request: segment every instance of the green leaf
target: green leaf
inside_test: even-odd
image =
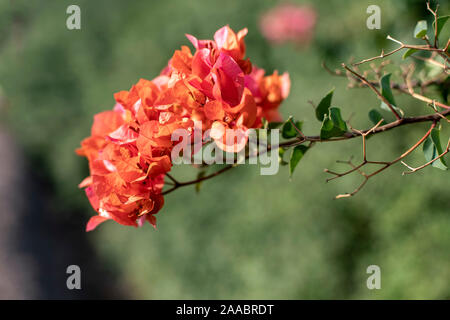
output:
[[[430,136],[436,149],[438,153],[438,155],[440,155],[444,152],[441,144],[440,137],[440,129],[434,128],[431,132]],[[442,158],[441,156],[440,161],[447,169],[447,165],[443,156]]]
[[[262,127],[263,129],[267,129],[269,124],[269,123],[264,117],[261,119]]]
[[[331,119],[329,119],[328,115],[326,115],[322,123],[322,125],[320,133],[320,138],[323,139],[328,139],[333,136],[332,130],[333,132],[334,127],[333,123]]]
[[[448,16],[442,16],[437,19],[437,36],[439,37],[440,34],[444,26],[448,19],[449,19],[450,15],[446,15]],[[435,23],[433,20],[433,31],[435,28]]]
[[[282,131],[282,137],[285,139],[293,138],[297,136],[298,136],[299,133],[298,132],[289,120],[289,119],[293,121],[294,121],[292,116],[289,117],[289,118],[284,124],[281,131]],[[294,122],[296,127],[300,130],[301,130],[303,123],[302,121],[297,121],[295,122]]]
[[[425,157],[426,161],[428,162],[434,159],[443,153],[443,149],[440,140],[440,129],[434,128],[431,132],[430,136],[425,141],[423,146],[423,150]],[[439,160],[432,162],[432,166],[443,170],[447,170],[447,165],[443,156]]]
[[[381,109],[391,112],[391,110],[383,101],[380,106],[381,108]],[[397,113],[399,113],[403,118],[404,114],[403,110],[395,106],[392,106],[395,111],[396,109]]]
[[[415,37],[420,39],[424,37],[427,33],[427,21],[425,20],[422,20],[418,21],[414,31],[414,35]]]
[[[292,151],[289,163],[289,165],[290,176],[291,178],[296,167],[308,149],[309,148],[303,145],[297,145]]]
[[[289,164],[285,161],[284,160],[284,155],[286,150],[282,147],[279,147],[279,162],[282,166]]]
[[[323,121],[325,116],[329,114],[328,113],[331,103],[334,91],[334,89],[332,89],[320,102],[316,109],[316,116],[319,121]]]
[[[329,108],[329,115],[326,115],[323,121],[320,134],[320,139],[329,139],[329,138],[342,136],[347,130],[347,126],[345,122],[341,116],[340,109],[335,107]]]
[[[380,80],[381,93],[391,105],[395,106],[396,104],[392,92],[390,84],[390,80],[391,74],[385,74]]]
[[[285,122],[268,122],[267,119],[263,118],[261,120],[263,129],[267,129],[271,130],[272,129],[276,129],[280,127]]]
[[[439,154],[439,155],[443,153],[443,150],[440,139],[440,130],[435,128],[431,131],[431,132],[430,136],[432,140],[436,147]],[[444,163],[445,165],[445,161],[441,161]]]
[[[330,109],[330,116],[333,123],[335,127],[339,129],[343,132],[345,133],[347,130],[347,126],[346,122],[342,119],[341,113],[339,108],[333,107],[331,108]]]
[[[203,181],[202,181],[195,183],[195,189],[196,193],[199,193],[201,188],[202,184]],[[206,171],[204,170],[202,171],[200,171],[197,175],[197,179],[200,179],[204,177],[206,173]]]
[[[448,102],[448,97],[450,90],[450,76],[447,76],[444,82],[439,85],[439,90],[440,92],[444,103],[447,104]]]
[[[402,59],[405,59],[410,56],[414,53],[418,51],[417,49],[410,48],[403,54]]]
[[[269,124],[268,122],[267,129],[269,129],[270,130],[279,128],[283,123],[284,122],[270,122]]]
[[[380,80],[381,93],[397,112],[403,116],[404,114],[403,110],[399,109],[401,108],[396,107],[396,104],[391,88],[390,80],[391,74],[385,74]],[[382,100],[380,107],[385,110],[387,111],[391,111],[387,104],[383,101]]]
[[[375,126],[377,124],[383,119],[384,119],[380,112],[374,109],[372,109],[371,111],[370,109],[368,116],[369,114],[369,118]],[[386,121],[382,120],[384,121],[380,124],[382,125],[386,124]]]

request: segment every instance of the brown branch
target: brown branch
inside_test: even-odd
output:
[[[403,45],[398,48],[386,54],[385,54],[383,49],[381,53],[379,56],[377,56],[371,58],[365,59],[359,62],[351,64],[354,66],[357,66],[365,63],[379,59],[382,59],[395,53],[405,48],[404,45]]]
[[[416,168],[411,167],[404,162],[402,161],[401,163],[407,167],[411,171],[406,171],[402,173],[402,175],[411,174],[416,172],[430,165],[436,161],[443,157],[450,152],[450,138],[449,140],[446,149],[443,153],[431,160],[423,165]]]
[[[409,45],[402,42],[393,38],[389,34],[386,38],[397,43],[401,46],[385,54],[383,49],[380,55],[371,58],[365,59],[359,62],[351,64],[354,66],[357,66],[365,63],[379,59],[383,59],[403,49],[414,49],[420,51],[428,51],[435,52],[441,56],[448,62],[449,53],[447,52],[448,46],[443,49],[431,46],[431,44],[423,45]]]
[[[327,181],[341,177],[357,171],[364,177],[363,181],[353,192],[337,195],[334,199],[339,199],[343,198],[352,197],[362,189],[368,181],[369,179],[385,170],[401,160],[407,156],[421,145],[425,140],[431,133],[432,129],[434,129],[436,125],[436,121],[434,121],[430,128],[424,136],[413,146],[405,152],[400,156],[394,160],[389,162],[368,161],[366,157],[365,143],[366,135],[362,135],[363,139],[363,150],[364,158],[360,165],[354,166],[350,159],[347,163],[352,167],[352,169],[340,174],[333,172],[329,171],[329,170],[325,172],[337,175],[331,179],[328,179]],[[370,174],[366,174],[361,168],[368,164],[378,164],[383,165],[381,168]]]
[[[419,56],[413,56],[415,59],[424,61],[439,67],[445,70],[448,69],[445,65],[431,58],[426,58]]]
[[[434,110],[435,114],[436,114],[442,119],[448,123],[450,123],[450,119],[447,118],[440,113],[439,112],[436,107],[434,103],[432,104],[427,104]]]
[[[176,185],[180,183],[168,173],[166,173],[166,176],[172,181],[173,185]]]
[[[306,142],[314,143],[317,142],[329,142],[349,140],[366,134],[366,136],[373,135],[391,130],[392,129],[406,125],[425,122],[432,122],[434,123],[438,121],[443,117],[450,115],[450,110],[446,110],[439,113],[437,112],[433,114],[415,117],[407,117],[387,124],[382,126],[376,126],[369,129],[360,131],[356,130],[349,132],[342,137],[327,139],[321,139],[320,136],[305,136],[292,139],[279,144],[276,148],[281,147],[286,149],[291,148]],[[184,182],[178,182],[174,183],[173,187],[161,193],[165,195],[181,187],[195,184],[215,177],[231,169],[237,165],[235,164],[231,164],[209,175],[196,179]],[[375,161],[368,161],[368,163],[377,164],[383,164],[385,165],[389,162]],[[269,145],[265,152],[271,151],[275,146],[273,147]],[[396,161],[397,162],[403,158],[401,158]],[[260,156],[262,153],[258,153]],[[250,156],[246,156],[247,159]]]
[[[163,192],[162,191],[162,195],[165,195],[181,187],[199,183],[200,182],[210,179],[223,173],[227,171],[236,166],[236,164],[230,164],[219,170],[209,175],[193,180],[185,182],[173,182],[175,183],[173,187]]]
[[[426,97],[422,95],[416,93],[412,90],[404,90],[403,88],[402,92],[409,95],[414,98],[421,101],[425,102],[429,104],[436,105],[445,109],[450,110],[450,106],[447,105],[440,102]]]
[[[294,128],[297,132],[302,138],[305,138],[305,136],[301,130],[296,126],[291,117],[290,116],[289,121]]]
[[[334,175],[334,177],[326,179],[326,182],[328,182],[352,173],[356,171],[359,171],[360,168],[369,163],[380,164],[379,162],[375,162],[369,161],[367,160],[366,143],[366,137],[371,133],[377,128],[379,127],[384,120],[385,119],[381,119],[375,126],[368,130],[369,131],[364,132],[354,129],[353,130],[362,136],[363,142],[362,144],[363,148],[363,160],[361,164],[356,166],[355,166],[351,163],[351,159],[348,161],[336,161],[339,163],[346,163],[348,164],[353,168],[343,173],[338,173],[328,170],[330,169],[325,169],[324,172],[329,173]],[[365,175],[364,173],[360,171],[361,174]]]
[[[374,86],[364,77],[351,69],[344,64],[342,64],[343,69],[344,68],[358,78],[373,90],[381,101],[383,101],[389,108],[398,120],[402,118],[401,117],[393,107],[389,101],[381,94],[375,86]]]
[[[415,80],[410,82],[413,88],[419,87],[424,88],[433,85],[439,85],[445,82],[446,77],[439,76],[425,81]],[[322,67],[329,73],[334,76],[343,77],[348,77],[344,73],[339,70],[332,71],[324,62],[322,62]],[[392,81],[390,85],[392,89],[401,91],[403,89],[408,89],[407,85],[393,82]],[[369,87],[358,78],[353,76],[350,78],[357,81],[360,83],[360,87]],[[379,82],[375,81],[368,80],[370,84],[376,87],[379,87]]]
[[[337,173],[326,169],[327,172],[336,176],[326,180],[329,181],[357,171],[364,177],[363,183],[351,193],[338,195],[336,198],[350,197],[357,193],[367,182],[371,178],[404,158],[421,145],[430,134],[432,130],[441,119],[449,121],[446,117],[450,114],[450,107],[444,104],[421,95],[414,92],[412,88],[417,87],[423,88],[435,84],[439,84],[443,83],[444,79],[433,79],[423,82],[418,81],[412,82],[410,78],[410,74],[406,76],[406,84],[402,85],[401,84],[391,83],[391,88],[395,89],[408,94],[414,98],[446,109],[442,112],[438,112],[434,107],[435,114],[406,118],[402,118],[384,96],[378,91],[379,83],[369,80],[364,76],[359,74],[342,63],[342,67],[346,69],[353,77],[353,78],[374,91],[378,98],[386,104],[398,120],[381,126],[382,121],[370,129],[361,131],[353,129],[340,137],[328,139],[321,139],[320,136],[305,136],[302,131],[298,128],[290,118],[290,121],[300,136],[296,138],[282,143],[277,146],[268,146],[264,152],[267,152],[276,147],[290,148],[304,143],[308,141],[311,145],[316,142],[328,142],[348,140],[357,137],[362,136],[363,140],[363,162],[359,165],[354,165],[350,160],[346,162],[353,168],[343,173]],[[384,132],[404,125],[421,122],[432,122],[432,125],[428,132],[411,148],[396,159],[390,162],[376,161],[371,161],[367,160],[366,147],[366,139],[368,135],[376,134]],[[433,14],[435,18],[435,44],[433,48],[426,37],[425,39],[429,45],[407,45],[389,36],[387,38],[401,45],[400,47],[385,54],[383,50],[380,55],[375,57],[369,58],[353,64],[356,67],[361,64],[379,59],[382,59],[406,48],[432,52],[441,55],[447,63],[449,54],[447,51],[450,45],[450,39],[443,50],[437,47],[437,11],[432,11],[428,2],[427,7]],[[209,175],[189,181],[183,182],[178,181],[170,175],[166,174],[171,181],[172,187],[161,194],[165,195],[181,187],[199,183],[217,176],[227,171],[236,166],[236,164],[230,164]],[[382,165],[383,167],[368,175],[360,169],[367,164],[375,164]],[[333,75],[342,76],[347,76],[339,71],[332,71],[323,63],[322,65],[326,71]],[[374,71],[379,75],[381,72],[381,68]],[[447,68],[444,63],[444,72]],[[433,60],[434,62],[442,67],[439,63]],[[445,153],[448,153],[448,145]],[[419,166],[416,171],[422,169]]]
[[[439,5],[439,4],[436,5],[436,9],[433,11],[430,6],[430,2],[428,0],[427,5],[427,10],[431,12],[431,13],[434,17],[435,28],[434,31],[434,47],[437,48],[438,36],[437,37],[438,29],[438,25],[437,21],[438,17],[437,13]]]

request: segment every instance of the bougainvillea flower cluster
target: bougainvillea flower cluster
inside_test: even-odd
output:
[[[193,36],[187,35],[194,48],[194,52],[186,45],[175,51],[168,64],[157,77],[152,80],[141,79],[127,91],[117,92],[114,96],[116,103],[113,109],[95,115],[90,137],[83,140],[77,153],[88,158],[90,174],[80,185],[85,191],[92,206],[98,214],[90,219],[87,225],[87,231],[93,230],[96,226],[105,221],[111,219],[123,225],[142,226],[147,220],[155,227],[156,221],[155,214],[163,207],[164,201],[162,193],[165,175],[172,168],[171,151],[178,142],[171,139],[172,133],[179,128],[193,132],[195,123],[201,123],[203,131],[213,128],[220,133],[227,129],[237,129],[244,130],[261,127],[263,118],[269,121],[280,121],[278,108],[289,92],[290,82],[288,74],[279,75],[276,71],[271,75],[266,76],[264,70],[256,67],[245,56],[246,50],[244,39],[247,33],[247,28],[236,33],[226,25],[216,32],[213,40],[199,40]],[[216,133],[213,138],[221,141],[221,135]],[[228,146],[222,144],[225,151]]]

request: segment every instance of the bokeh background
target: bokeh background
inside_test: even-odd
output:
[[[176,49],[189,44],[184,34],[189,33],[203,39],[212,37],[217,29],[228,23],[235,30],[248,27],[247,54],[254,63],[268,71],[289,71],[292,82],[291,94],[280,109],[284,117],[292,115],[305,121],[304,132],[315,135],[320,127],[307,100],[319,101],[332,87],[336,88],[333,104],[342,108],[344,119],[353,113],[352,124],[360,129],[371,126],[366,113],[380,103],[367,89],[346,89],[346,79],[332,77],[320,67],[323,60],[333,69],[353,57],[358,60],[379,54],[382,48],[391,49],[396,45],[385,39],[387,34],[406,41],[413,41],[412,33],[417,19],[432,19],[426,11],[425,1],[310,1],[317,14],[317,23],[309,45],[288,43],[273,45],[264,38],[259,27],[260,16],[280,2],[265,0],[228,1],[214,0],[120,1],[104,0],[0,1],[0,298],[62,298],[213,299],[450,299],[450,264],[449,173],[430,168],[413,175],[401,176],[402,166],[396,165],[374,179],[353,199],[332,200],[336,194],[352,191],[361,181],[361,176],[354,175],[326,184],[323,168],[346,169],[334,161],[361,157],[361,140],[316,145],[302,160],[290,182],[286,166],[276,176],[260,176],[258,166],[239,167],[205,183],[197,194],[193,186],[180,189],[166,197],[166,204],[158,216],[158,230],[148,226],[138,229],[107,222],[91,233],[84,233],[86,221],[94,213],[78,184],[88,173],[87,161],[73,153],[81,140],[89,134],[93,114],[113,107],[113,93],[130,87],[141,77],[151,79],[158,74]],[[390,160],[401,154],[423,134],[426,124],[388,132],[369,140],[368,154],[376,160]],[[66,267],[72,264],[80,265],[82,272],[82,290],[66,290]],[[382,290],[368,290],[366,268],[373,264],[380,266],[382,274]],[[373,3],[381,7],[381,30],[368,30],[366,8]],[[81,7],[81,30],[68,30],[66,9],[72,3]],[[424,105],[408,99],[396,98],[409,115],[424,112]],[[174,168],[174,176],[185,179],[195,175],[195,169]],[[423,163],[423,155],[418,151],[407,160],[413,165]],[[440,12],[448,14],[448,2],[441,1]]]

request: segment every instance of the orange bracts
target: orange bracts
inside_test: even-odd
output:
[[[106,111],[95,115],[90,137],[83,140],[77,153],[89,160],[90,176],[81,183],[92,206],[99,213],[88,221],[86,231],[93,230],[99,224],[109,219],[124,225],[141,226],[147,220],[155,227],[156,221],[155,214],[162,208],[164,201],[162,192],[165,174],[172,168],[171,151],[178,141],[172,141],[172,134],[176,129],[194,130],[194,121],[201,121],[203,132],[213,128],[211,136],[223,150],[234,152],[241,150],[246,144],[245,137],[228,146],[224,134],[227,128],[244,132],[248,129],[261,127],[263,117],[269,121],[279,121],[278,107],[289,93],[290,82],[288,74],[264,76],[264,71],[252,65],[249,59],[244,59],[246,50],[244,40],[247,28],[236,33],[227,25],[216,32],[213,40],[200,40],[190,35],[186,35],[195,48],[194,54],[186,45],[176,51],[159,76],[152,80],[141,79],[127,91],[120,91],[114,95],[116,103],[112,111]]]

